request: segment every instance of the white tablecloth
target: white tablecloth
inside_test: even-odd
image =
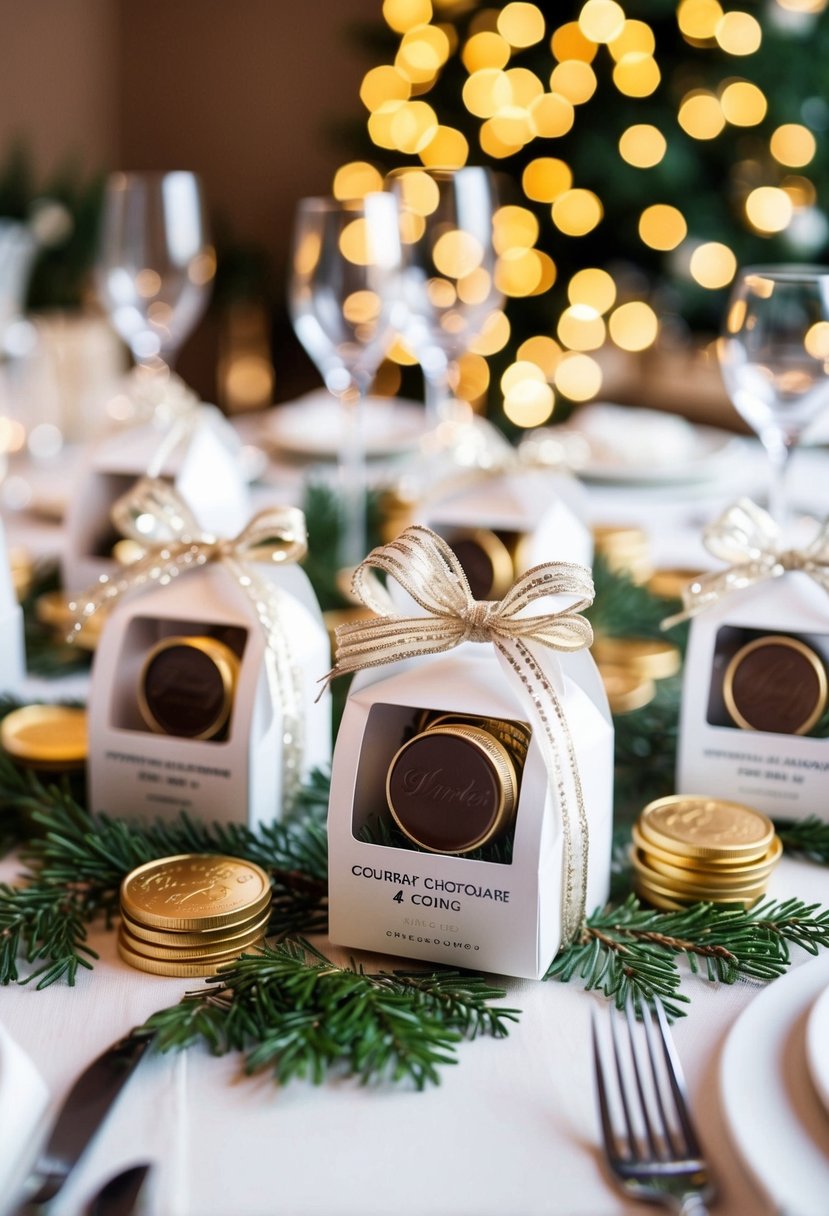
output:
[[[506,1004],[522,1009],[521,1019],[504,1042],[485,1039],[459,1046],[457,1067],[445,1067],[441,1086],[420,1094],[398,1087],[363,1088],[349,1079],[277,1088],[268,1077],[242,1078],[238,1057],[214,1059],[199,1047],[179,1055],[145,1058],[54,1210],[54,1216],[76,1214],[103,1180],[126,1164],[146,1159],[156,1163],[150,1202],[151,1216],[374,1216],[534,1216],[595,1216],[641,1209],[623,1200],[603,1169],[589,1049],[590,1014],[607,1004],[601,996],[585,994],[577,983],[506,981]],[[118,959],[113,933],[95,931],[90,942],[102,955],[92,974],[82,972],[74,989],[59,985],[41,993],[22,986],[0,991],[0,1020],[45,1078],[55,1109],[80,1070],[109,1043],[200,982],[157,978],[133,971]],[[764,1215],[772,1210],[736,1159],[724,1124],[718,1093],[718,1059],[725,1035],[757,989],[746,983],[717,989],[689,976],[684,987],[692,998],[689,1015],[677,1024],[675,1034],[705,1146],[719,1183],[722,1216]],[[755,446],[747,443],[729,478],[709,487],[592,487],[589,502],[594,522],[640,522],[648,528],[659,564],[693,566],[705,560],[697,536],[700,526],[739,492],[756,490],[763,472]],[[771,895],[829,903],[829,870],[784,859],[772,880]],[[817,511],[829,508],[829,458],[823,451],[799,454],[799,502],[808,488]],[[33,539],[20,519],[12,527],[12,540]],[[0,862],[0,880],[15,876],[14,858]],[[285,498],[296,481],[279,475],[277,492]],[[360,960],[392,968],[397,960]]]

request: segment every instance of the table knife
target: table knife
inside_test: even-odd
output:
[[[151,1039],[129,1035],[112,1045],[88,1066],[75,1082],[60,1110],[30,1172],[23,1191],[24,1199],[10,1216],[36,1216],[58,1193],[99,1128],[123,1087],[142,1057]]]

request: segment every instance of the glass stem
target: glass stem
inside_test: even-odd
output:
[[[366,466],[363,427],[363,394],[354,382],[340,398],[344,416],[344,430],[339,462],[339,468],[344,524],[340,560],[346,568],[355,567],[366,555],[367,544],[366,513]]]
[[[785,529],[789,521],[789,508],[787,492],[787,475],[793,444],[784,437],[775,437],[774,441],[764,443],[769,458],[771,470],[768,497],[768,512],[781,530]]]
[[[441,422],[460,422],[466,420],[468,413],[466,405],[458,400],[456,396],[460,373],[457,362],[448,359],[440,369],[430,369],[428,376],[424,373],[424,393],[427,419],[430,429],[435,429]]]

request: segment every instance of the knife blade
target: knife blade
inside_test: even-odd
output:
[[[134,1216],[145,1180],[152,1167],[150,1163],[143,1163],[125,1169],[108,1180],[95,1195],[86,1210],[85,1216]]]
[[[56,1196],[102,1123],[151,1041],[151,1037],[141,1038],[129,1034],[110,1046],[85,1069],[75,1082],[61,1107],[30,1172],[24,1188],[24,1199],[11,1216],[31,1216]]]

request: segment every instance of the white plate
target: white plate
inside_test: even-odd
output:
[[[809,1070],[812,1080],[825,1108],[829,1111],[829,984],[812,1006],[806,1029],[806,1053]]]
[[[331,459],[337,457],[345,436],[345,412],[335,398],[323,390],[314,392],[270,410],[262,422],[261,438],[278,450],[291,455]],[[368,398],[363,407],[363,433],[366,453],[370,456],[389,455],[410,450],[418,444],[426,429],[424,408],[416,403],[385,398]]]
[[[829,1208],[829,1120],[809,1079],[805,1050],[806,1022],[814,1000],[829,985],[829,954],[823,954],[814,961],[793,967],[791,971],[769,984],[744,1010],[728,1035],[720,1064],[721,1097],[730,1134],[747,1167],[779,1211],[789,1216],[825,1216]]]
[[[719,475],[726,460],[735,456],[740,446],[739,438],[715,428],[696,426],[693,445],[688,455],[661,464],[658,459],[634,463],[588,458],[582,467],[577,469],[577,475],[589,481],[631,484],[668,484],[711,480]]]

